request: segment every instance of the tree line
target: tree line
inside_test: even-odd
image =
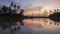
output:
[[[24,9],[21,9],[21,7],[16,5],[16,4],[14,4],[13,2],[11,3],[9,7],[7,7],[4,5],[2,6],[2,8],[0,9],[0,16],[3,16],[3,15],[15,15],[15,14],[20,14],[21,15],[23,13]],[[18,11],[19,11],[19,12]],[[17,12],[18,12],[18,13]]]

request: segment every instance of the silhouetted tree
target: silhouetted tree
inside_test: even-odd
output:
[[[13,2],[12,1],[11,6],[13,6]]]
[[[20,6],[16,7],[19,9],[20,9]]]
[[[20,14],[22,14],[24,10],[23,9],[19,10],[21,11]]]
[[[16,8],[16,4],[15,3],[14,8]]]
[[[6,14],[8,10],[8,6],[7,8],[4,4],[2,8],[2,9],[4,16],[5,14],[8,15]]]
[[[54,10],[55,12],[57,11],[55,10]]]

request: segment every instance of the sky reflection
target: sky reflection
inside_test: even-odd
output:
[[[33,19],[25,19],[23,20],[24,26],[21,26],[21,24],[20,21],[11,21],[12,26],[11,26],[14,31],[13,34],[60,34],[60,22],[55,22],[47,18],[33,18]],[[6,23],[7,26],[10,23],[8,22],[8,24],[6,22],[1,22],[1,25],[0,25],[0,34],[12,34],[10,33],[10,29],[7,28],[6,30],[2,30],[2,26],[4,23]],[[14,28],[17,28],[16,31],[14,30]],[[18,30],[19,27],[22,29]],[[18,27],[18,28],[17,27]]]
[[[60,31],[59,27],[60,29],[60,23],[55,22],[47,18],[38,18],[36,19],[27,19],[23,20],[24,24],[30,26],[32,26],[40,28],[47,28],[49,30],[53,30],[51,31],[59,29]]]

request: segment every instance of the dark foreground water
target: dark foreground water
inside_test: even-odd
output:
[[[2,20],[2,19],[0,20],[0,34],[60,34],[60,22],[55,22],[53,20],[50,20],[49,18],[34,18],[34,19],[24,19],[22,21],[23,24],[21,24],[21,21],[18,20],[5,20],[5,19]],[[23,25],[24,24],[24,25]]]

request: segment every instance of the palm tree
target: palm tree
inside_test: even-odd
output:
[[[11,6],[13,6],[13,2],[12,1]]]
[[[5,14],[6,8],[6,6],[4,4],[2,8],[3,14]]]
[[[12,11],[10,6],[9,9],[9,14],[12,14]]]
[[[57,12],[59,12],[59,9],[57,9]]]
[[[16,7],[19,9],[20,9],[20,6]]]
[[[16,4],[15,3],[14,8],[16,8]]]
[[[19,14],[22,14],[24,10],[23,9],[19,10],[22,12]]]

